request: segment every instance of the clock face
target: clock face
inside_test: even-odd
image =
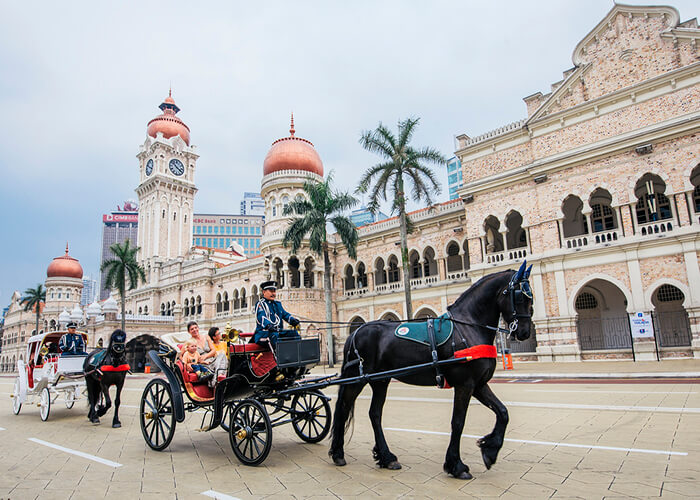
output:
[[[172,173],[177,176],[179,176],[183,174],[185,170],[185,168],[182,162],[178,159],[171,159],[169,163],[169,168]]]
[[[154,163],[152,159],[149,159],[146,165],[146,169],[145,169],[147,177],[151,175],[153,171],[153,167]]]

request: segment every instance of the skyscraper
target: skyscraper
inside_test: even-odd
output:
[[[456,156],[449,159],[447,163],[448,184],[449,192],[449,198],[450,200],[458,198],[457,190],[462,186],[462,181],[461,162]]]
[[[258,215],[263,216],[264,214],[265,205],[260,193],[245,192],[243,200],[241,202],[241,215]]]
[[[126,239],[130,240],[132,246],[137,246],[138,242],[138,207],[136,203],[132,201],[127,201],[122,208],[118,207],[116,211],[103,215],[102,248],[100,262],[102,262],[113,257],[110,246],[115,243],[123,243]],[[109,297],[109,290],[105,288],[105,281],[106,277],[105,273],[101,272],[100,283],[99,300],[103,300]]]
[[[80,306],[85,306],[91,304],[95,300],[97,293],[97,284],[96,280],[95,280],[88,276],[89,277],[83,277],[83,288],[81,294]]]

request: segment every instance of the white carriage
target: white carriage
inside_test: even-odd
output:
[[[28,341],[26,357],[17,361],[18,376],[15,381],[12,395],[13,403],[13,411],[15,415],[19,414],[23,404],[35,402],[40,409],[40,417],[45,422],[49,417],[52,405],[62,396],[65,404],[68,409],[72,408],[76,400],[80,399],[85,393],[86,388],[83,369],[83,364],[88,354],[65,354],[60,352],[59,341],[66,332],[61,331],[33,335]],[[86,346],[88,339],[87,333],[75,332],[82,335]]]

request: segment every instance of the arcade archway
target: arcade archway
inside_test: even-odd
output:
[[[158,338],[147,334],[143,334],[127,342],[126,347],[126,353],[127,361],[131,367],[131,372],[144,372],[146,364],[150,364],[150,361],[147,356],[147,352],[150,350],[157,350],[160,342]],[[151,365],[151,370],[154,371],[157,369],[155,365]]]

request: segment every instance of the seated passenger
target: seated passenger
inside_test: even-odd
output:
[[[213,376],[213,374],[206,365],[201,364],[201,357],[197,350],[197,344],[192,340],[188,340],[185,344],[185,351],[182,356],[182,362],[184,363],[186,372],[195,373],[199,381],[203,381],[207,380]]]
[[[287,330],[283,329],[283,320],[287,322],[292,326],[298,326],[300,321],[284,310],[281,303],[275,300],[276,296],[277,284],[274,280],[261,283],[262,297],[257,304],[255,309],[256,317],[256,327],[253,339],[255,343],[266,340],[270,342],[271,346],[274,348],[279,340],[299,339],[301,335],[295,330]]]
[[[71,321],[67,325],[68,332],[62,336],[59,342],[59,347],[63,355],[85,355],[85,343],[82,334],[76,333],[77,324]]]
[[[209,384],[212,388],[216,383],[219,375],[226,375],[228,366],[228,355],[227,351],[228,347],[227,343],[222,341],[222,335],[218,327],[211,327],[208,332],[209,339],[212,347],[211,351],[215,353],[213,360],[208,366],[215,375],[215,376],[210,379]]]

